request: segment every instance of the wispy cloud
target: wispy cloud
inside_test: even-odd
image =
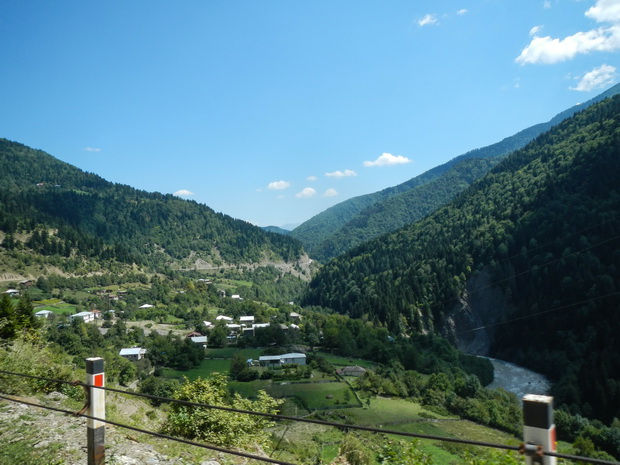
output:
[[[393,155],[389,153],[384,153],[375,160],[373,161],[364,161],[363,165],[367,167],[383,166],[396,165],[410,163],[411,161],[410,159],[404,156],[400,155]]]
[[[605,64],[583,75],[580,80],[577,86],[571,88],[571,90],[582,91],[587,92],[605,87],[613,82],[617,76],[616,68],[613,66]]]
[[[335,189],[331,188],[330,188],[326,190],[323,195],[325,197],[330,197],[337,196],[338,194],[338,193]]]
[[[457,15],[464,15],[468,13],[469,11],[466,9],[461,9],[457,11]]]
[[[308,181],[313,182],[317,180],[318,178],[315,176],[309,176],[305,179]]]
[[[529,31],[530,36],[534,37],[536,36],[542,31],[543,27],[542,25],[538,25],[531,28],[530,33]]]
[[[607,23],[607,25],[587,31],[581,31],[562,39],[547,36],[541,37],[536,34],[541,30],[534,30],[533,38],[528,46],[522,50],[521,54],[515,59],[518,64],[552,64],[572,59],[577,55],[595,52],[606,52],[620,50],[620,3],[616,0],[597,0],[596,4],[586,11],[585,15],[599,23]]]
[[[185,189],[182,189],[177,191],[172,195],[183,197],[190,196],[194,195],[194,193],[190,191]]]
[[[86,147],[85,146],[84,151],[91,152],[99,152],[103,149],[99,148],[90,147]]]
[[[355,171],[348,169],[343,170],[345,171],[337,171],[325,173],[325,176],[330,177],[337,178],[350,177],[357,176],[357,174]]]
[[[417,21],[418,26],[423,27],[429,25],[433,25],[438,23],[438,20],[435,14],[426,14],[425,16]]]
[[[270,190],[282,190],[286,189],[290,187],[290,183],[287,181],[282,180],[278,181],[275,181],[268,184],[267,188]]]
[[[294,196],[297,198],[307,198],[315,196],[317,192],[316,191],[315,189],[309,187],[308,186]]]

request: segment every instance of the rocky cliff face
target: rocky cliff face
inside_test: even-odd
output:
[[[468,279],[466,290],[451,310],[447,318],[444,335],[454,342],[461,351],[476,355],[488,355],[495,335],[494,326],[513,310],[501,289],[494,285],[488,272],[483,271]]]

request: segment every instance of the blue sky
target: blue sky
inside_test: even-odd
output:
[[[620,41],[620,0],[433,0],[403,1],[327,0],[323,1],[145,0],[92,2],[88,1],[0,0],[0,136],[43,150],[68,163],[113,181],[149,191],[172,193],[261,226],[299,223],[346,199],[396,185],[472,149],[488,145],[592,97],[618,82]]]

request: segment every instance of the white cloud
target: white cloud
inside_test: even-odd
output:
[[[328,197],[337,196],[338,194],[338,193],[335,189],[331,188],[330,188],[326,190],[323,195],[324,197]]]
[[[550,9],[551,7],[551,2],[548,0],[546,0],[543,5],[543,8],[546,9]]]
[[[325,172],[325,176],[330,177],[339,178],[357,176],[357,173],[352,170],[346,169],[343,171],[337,171],[326,173]]]
[[[367,167],[382,166],[394,165],[410,163],[411,161],[410,159],[404,156],[400,155],[393,155],[389,153],[384,153],[375,160],[373,161],[364,161],[363,165]]]
[[[300,198],[307,198],[312,197],[316,194],[316,190],[312,188],[308,187],[307,187],[295,195],[295,197]]]
[[[584,14],[600,23],[609,23],[611,24],[583,32],[578,32],[563,39],[553,38],[549,36],[541,37],[536,35],[541,29],[532,29],[534,36],[530,43],[515,60],[517,63],[524,64],[530,63],[535,64],[551,64],[569,60],[580,54],[587,54],[592,52],[615,51],[620,49],[620,2],[616,0],[597,0],[596,4]]]
[[[185,196],[190,196],[194,195],[194,193],[190,191],[185,189],[182,189],[177,191],[172,195],[184,197]]]
[[[282,180],[278,181],[277,181],[269,183],[267,187],[270,190],[282,190],[287,188],[290,187],[290,183],[286,181]]]
[[[83,149],[88,152],[100,152],[101,150],[101,148],[87,147]]]
[[[534,26],[530,31],[530,36],[537,36],[538,33],[542,31],[543,27],[544,26],[539,25],[538,26]]]
[[[603,65],[587,73],[582,77],[577,85],[570,90],[572,90],[588,92],[597,89],[604,87],[612,83],[615,79],[617,77],[616,68],[609,65],[603,64]]]
[[[461,9],[457,11],[457,15],[463,15],[468,13],[469,11],[466,9]]]
[[[598,0],[597,3],[584,14],[598,22],[603,22],[616,23],[620,22],[620,3],[616,0]]]
[[[315,176],[309,176],[305,179],[308,181],[313,182],[317,180],[318,178]]]
[[[417,22],[420,27],[426,26],[429,25],[437,24],[438,22],[436,15],[432,14],[427,14]]]

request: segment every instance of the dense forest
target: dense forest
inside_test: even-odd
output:
[[[559,403],[568,405],[573,412],[609,420],[620,415],[620,345],[615,335],[620,329],[615,313],[620,304],[619,283],[620,195],[617,181],[620,177],[620,98],[614,97],[593,106],[558,125],[506,159],[451,203],[426,219],[358,247],[326,264],[311,283],[304,303],[329,307],[343,314],[386,324],[393,332],[406,334],[424,331],[447,332],[456,313],[466,308],[496,330],[492,353],[547,373],[556,384],[554,393]],[[485,309],[483,295],[500,295],[501,305]],[[451,334],[455,338],[472,327],[457,327]],[[474,286],[484,274],[487,284]]]
[[[616,85],[594,98],[582,104],[574,106],[560,113],[547,122],[532,126],[489,146],[472,150],[401,184],[378,192],[353,198],[340,203],[315,216],[299,226],[292,232],[292,236],[300,240],[313,258],[325,261],[364,242],[419,220],[452,200],[456,195],[464,190],[474,181],[486,173],[504,156],[524,146],[538,136],[577,112],[605,98],[610,97],[620,92],[620,85]]]
[[[0,229],[5,233],[4,246],[10,250],[16,245],[13,235],[18,232],[32,233],[30,247],[44,255],[59,255],[69,258],[75,253],[94,257],[144,265],[167,266],[186,260],[185,266],[191,267],[198,258],[213,265],[247,263],[257,263],[265,260],[295,262],[302,255],[302,246],[298,241],[282,235],[264,231],[248,223],[214,211],[207,206],[168,195],[144,192],[127,186],[108,182],[96,175],[84,172],[45,153],[5,139],[0,139]]]

